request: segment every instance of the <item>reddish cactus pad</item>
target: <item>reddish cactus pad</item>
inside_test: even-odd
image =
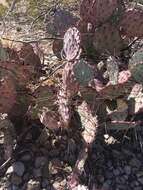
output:
[[[121,33],[129,38],[139,37],[139,38],[143,37],[143,10],[137,9],[133,9],[131,10],[127,10],[124,14],[120,23],[119,24],[121,28]]]
[[[73,27],[71,28],[69,28],[65,34],[64,37],[63,51],[65,58],[67,61],[71,61],[78,58],[79,57],[81,52],[80,45],[80,34],[77,28]]]

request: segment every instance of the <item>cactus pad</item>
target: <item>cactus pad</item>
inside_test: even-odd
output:
[[[69,28],[65,34],[64,37],[63,47],[63,51],[65,58],[67,61],[71,61],[75,59],[79,58],[81,52],[80,45],[80,34],[77,28],[73,27],[71,28]]]
[[[82,19],[83,20],[91,23],[95,26],[99,26],[98,25],[103,23],[111,17],[111,16],[118,7],[118,1],[116,0],[101,0],[103,1],[95,0],[83,0],[81,4],[80,11],[80,15]]]
[[[133,79],[135,79],[136,82],[141,83],[143,84],[143,50],[141,49],[139,50],[134,54],[130,60],[129,65],[130,63],[131,71]]]
[[[89,81],[93,80],[94,78],[94,70],[88,63],[85,59],[81,59],[74,65],[73,69],[74,75],[76,79],[77,82],[81,85],[88,85]]]
[[[116,59],[112,56],[110,56],[107,60],[107,69],[109,77],[110,83],[114,85],[115,84],[117,84],[118,80],[119,69],[118,64],[118,60]]]
[[[0,113],[6,113],[10,111],[15,103],[17,94],[15,88],[15,87],[12,80],[9,78],[3,78],[0,82]]]
[[[143,9],[135,9],[135,8],[131,10],[127,10],[122,17],[122,19],[119,24],[119,25],[121,29],[121,33],[129,38],[140,37],[138,38],[143,37]]]
[[[94,47],[98,52],[103,53],[109,53],[113,55],[118,55],[120,54],[120,50],[124,47],[124,43],[123,40],[120,35],[118,30],[115,28],[117,27],[115,27],[110,24],[106,24],[96,30],[94,36],[93,43]]]

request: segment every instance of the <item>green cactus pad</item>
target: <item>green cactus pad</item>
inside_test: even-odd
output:
[[[137,51],[132,57],[129,62],[130,67],[131,69],[131,73],[133,78],[136,82],[141,83],[143,84],[143,50],[141,49]]]
[[[84,86],[84,85],[88,85],[89,81],[92,81],[90,80],[94,79],[94,70],[88,63],[85,59],[81,59],[74,65],[73,70],[74,74],[76,79],[79,83],[80,84]]]
[[[143,64],[139,64],[137,65],[132,69],[131,74],[132,72],[132,77],[134,78],[136,82],[141,83],[143,84]]]

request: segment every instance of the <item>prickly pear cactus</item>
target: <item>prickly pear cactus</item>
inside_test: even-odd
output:
[[[94,79],[94,67],[92,67],[89,63],[88,65],[88,61],[84,59],[81,59],[77,61],[75,65],[74,63],[73,70],[73,72],[77,82],[81,85],[85,86],[88,85],[89,82]]]
[[[61,88],[58,95],[59,113],[62,119],[63,123],[65,127],[69,127],[70,122],[72,114],[72,98],[77,94],[79,89],[79,85],[76,81],[73,72],[73,64],[72,62],[68,62],[65,67],[63,71],[62,79],[62,83]]]
[[[12,108],[16,101],[16,97],[17,95],[15,87],[11,79],[9,78],[2,78],[0,82],[0,113],[8,113]]]
[[[115,60],[115,57],[111,56],[107,59],[107,69],[109,77],[109,80],[112,85],[113,83],[113,85],[118,83],[119,68],[118,64],[119,66],[119,62],[116,58]]]
[[[118,1],[116,0],[104,0],[100,1],[98,0],[83,0],[81,4],[80,11],[80,15],[83,21],[89,22],[95,27],[101,24],[102,24],[110,18],[115,11],[117,11],[118,7]]]
[[[45,20],[46,28],[46,32],[49,34],[55,35],[59,35],[63,37],[64,34],[68,28],[74,26],[78,20],[78,17],[75,16],[69,11],[62,8],[55,8],[53,11],[51,10],[50,14],[47,14]]]
[[[77,28],[73,27],[71,28],[69,28],[65,34],[64,36],[63,45],[63,54],[62,54],[67,61],[71,61],[79,58],[81,52],[80,45],[80,33]]]
[[[143,50],[141,49],[139,50],[134,54],[130,60],[129,64],[130,64],[131,71],[133,79],[137,82],[143,84]]]
[[[110,24],[105,24],[101,27],[100,27],[95,31],[93,41],[94,48],[99,52],[104,53],[115,55],[119,55],[120,54],[120,50],[124,48],[125,46],[124,42],[120,35],[119,30],[118,32],[117,28]]]
[[[121,34],[127,37],[128,38],[140,37],[139,38],[143,37],[143,8],[135,8],[137,7],[127,10],[126,11],[122,16],[122,18],[119,24],[119,26],[121,30]]]

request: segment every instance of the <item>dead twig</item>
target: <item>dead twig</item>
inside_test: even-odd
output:
[[[1,39],[13,42],[22,43],[36,43],[41,41],[52,40],[61,40],[64,38],[56,37],[48,37],[42,38],[35,40],[30,40],[32,41],[28,40],[30,41],[26,40],[25,41],[23,40],[19,40],[11,39],[3,37],[1,37]]]

